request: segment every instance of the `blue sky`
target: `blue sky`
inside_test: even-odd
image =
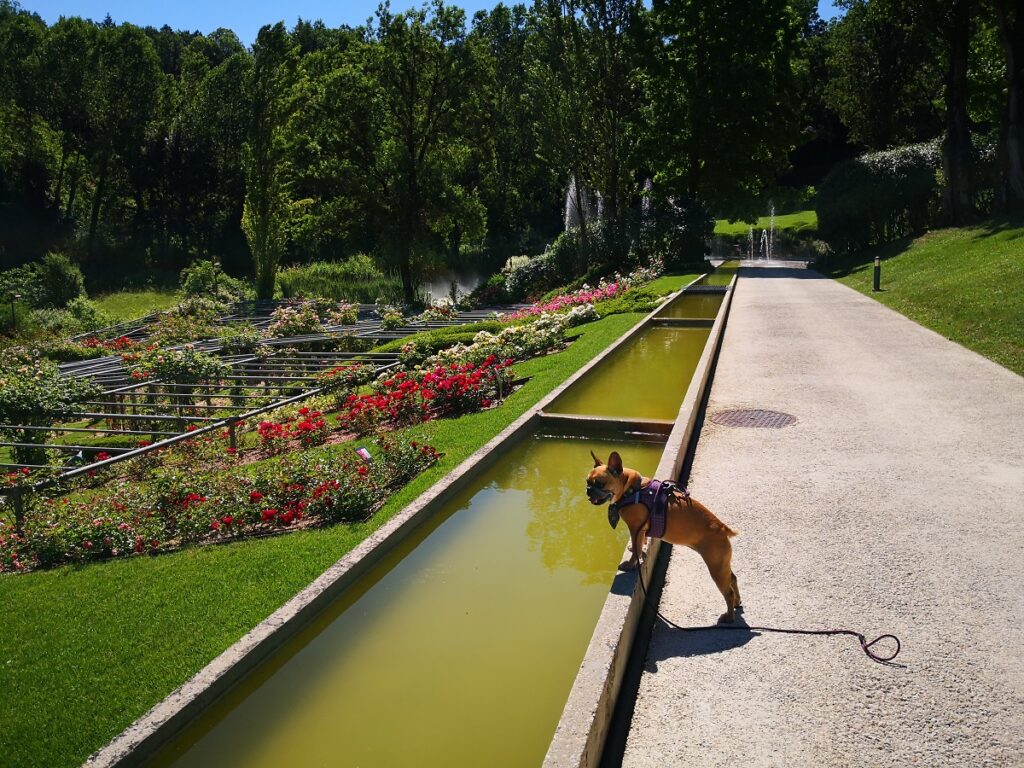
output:
[[[176,29],[196,30],[206,34],[222,26],[234,30],[245,44],[251,44],[259,28],[265,24],[283,20],[290,28],[299,17],[310,20],[322,19],[328,26],[359,25],[372,16],[378,4],[377,0],[292,0],[288,2],[265,0],[179,0],[175,2],[155,2],[151,0],[21,0],[24,9],[38,13],[47,23],[53,23],[61,16],[81,16],[99,21],[109,14],[115,22],[129,22],[141,26],[162,26],[166,24]],[[451,4],[463,6],[469,18],[477,10],[490,8],[497,4],[496,0],[450,0]],[[819,0],[819,12],[825,19],[836,15],[831,0]],[[419,0],[392,0],[392,8],[397,11],[420,5]]]

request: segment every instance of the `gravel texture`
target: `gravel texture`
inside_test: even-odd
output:
[[[1024,766],[1024,379],[816,272],[785,268],[742,269],[710,398],[708,413],[735,408],[771,409],[794,415],[799,421],[782,429],[735,428],[704,422],[689,488],[734,529],[734,563],[750,625],[813,629],[853,628],[871,637],[891,631],[904,642],[897,666],[872,663],[851,637],[820,638],[736,631],[687,634],[658,622],[649,648],[623,766]],[[660,611],[683,626],[712,624],[725,606],[696,553],[677,546],[672,553]]]

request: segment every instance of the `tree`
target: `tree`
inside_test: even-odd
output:
[[[994,0],[994,6],[999,32],[999,37],[1005,57],[1006,104],[1001,155],[1003,166],[1005,194],[1008,200],[1014,200],[1017,207],[1024,207],[1024,13],[1019,4],[1006,0]]]
[[[660,1],[654,3],[656,41],[661,41],[648,81],[647,101],[650,105],[652,129],[645,148],[659,170],[655,182],[664,195],[699,203],[731,219],[752,215],[761,193],[787,164],[787,154],[796,141],[796,84],[791,56],[804,21],[787,0],[688,0],[672,3]]]
[[[942,94],[942,73],[940,60],[935,54],[940,48],[929,28],[926,3],[922,0],[905,3],[900,0],[843,0],[841,4],[847,13],[833,26],[829,42],[829,79],[825,92],[827,105],[837,113],[849,131],[852,140],[872,149],[883,149],[934,138],[942,128],[941,115],[936,106]]]
[[[246,194],[242,218],[242,227],[249,245],[255,270],[257,298],[272,298],[277,267],[285,247],[287,223],[291,208],[286,132],[289,118],[294,111],[294,93],[298,56],[282,22],[272,26],[264,26],[259,32],[253,50],[253,62],[248,85],[250,120],[243,161],[246,181]]]

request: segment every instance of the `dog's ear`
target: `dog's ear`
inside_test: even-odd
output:
[[[594,464],[595,468],[600,466],[604,464],[595,454],[591,449],[590,454],[594,460]]]
[[[617,476],[621,474],[623,470],[623,466],[621,458],[617,452],[612,452],[608,460],[607,466],[612,475]]]

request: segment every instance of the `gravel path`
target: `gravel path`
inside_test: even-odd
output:
[[[783,429],[732,428],[705,422],[690,483],[691,491],[735,529],[734,562],[749,624],[801,628],[852,627],[870,636],[893,632],[904,641],[898,667],[869,662],[852,637],[816,638],[737,631],[686,634],[659,623],[650,643],[623,766],[1024,766],[1024,379],[835,282],[810,271],[780,268],[742,269],[709,403],[708,415],[731,408],[773,409],[794,415],[799,422]],[[712,624],[724,606],[697,554],[678,546],[672,553],[660,610],[681,626]]]

